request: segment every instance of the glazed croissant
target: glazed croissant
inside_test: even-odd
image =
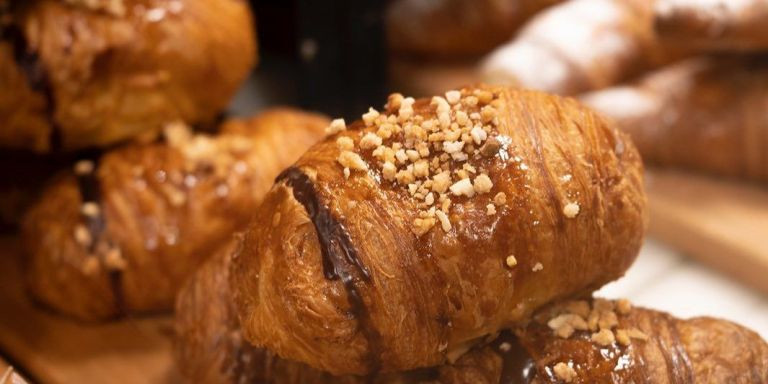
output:
[[[244,226],[279,172],[297,159],[304,150],[322,137],[328,121],[322,116],[285,109],[275,109],[248,120],[231,120],[224,123],[219,136],[191,135],[181,124],[168,127],[164,144],[128,146],[105,154],[97,163],[82,161],[75,166],[75,173],[63,175],[45,191],[41,199],[25,216],[22,231],[27,251],[27,281],[33,295],[41,302],[62,313],[86,320],[104,319],[130,312],[170,310],[176,292],[183,280],[208,256]]]
[[[397,53],[427,57],[439,56],[444,57],[470,57],[487,53],[495,47],[512,37],[517,28],[538,11],[548,6],[561,2],[561,0],[399,0],[389,3],[386,14],[386,22],[388,42],[392,50]]]
[[[239,239],[235,239],[205,263],[185,285],[178,296],[176,311],[176,360],[187,382],[215,384],[236,383],[419,383],[618,383],[764,383],[768,378],[768,345],[753,332],[727,321],[708,318],[681,320],[661,312],[632,307],[627,301],[571,301],[557,304],[540,311],[528,325],[514,331],[504,331],[499,336],[472,349],[452,363],[414,371],[374,375],[369,377],[349,376],[338,377],[280,357],[265,349],[252,346],[243,340],[232,299],[228,278],[232,253],[237,249]]]
[[[547,9],[530,20],[510,43],[497,49],[484,60],[481,70],[487,81],[502,84],[515,84],[528,88],[569,95],[609,86],[667,61],[683,53],[662,46],[655,40],[653,28],[653,1],[643,0],[573,0]]]
[[[701,1],[673,0],[656,0],[655,11],[655,29],[659,39],[675,44],[692,46],[702,50],[715,51],[763,51],[768,49],[768,2],[761,0],[749,0],[741,1],[723,0]]]
[[[211,124],[226,106],[254,63],[256,53],[252,19],[246,2],[229,0],[188,0],[148,2],[141,0],[86,1],[82,0],[36,0],[10,2],[12,6],[0,7],[0,19],[4,20],[0,35],[0,146],[49,151],[59,144],[65,149],[107,145],[137,136],[152,137],[167,123],[180,120],[193,124]]]
[[[534,92],[482,86],[447,92],[445,97],[416,100],[392,94],[384,112],[372,109],[347,129],[342,119],[330,124],[339,134],[312,147],[294,166],[283,172],[258,209],[235,259],[231,278],[245,339],[276,353],[337,375],[395,371],[437,365],[491,333],[519,322],[542,304],[563,296],[590,291],[622,275],[638,253],[646,218],[640,159],[630,141],[595,114],[573,101]]]
[[[768,115],[764,112],[768,101],[768,62],[765,57],[745,58],[709,58],[691,59],[650,74],[636,83],[586,94],[581,98],[585,103],[617,121],[620,127],[631,135],[645,161],[664,166],[675,166],[717,174],[768,182]]]

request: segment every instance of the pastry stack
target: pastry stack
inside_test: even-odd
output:
[[[22,216],[21,233],[26,253],[24,263],[27,286],[35,301],[66,316],[87,321],[101,321],[133,314],[171,311],[178,287],[197,267],[246,223],[277,175],[323,135],[329,121],[322,115],[278,107],[249,118],[222,118],[222,113],[256,61],[256,45],[252,16],[246,2],[233,0],[184,0],[162,1],[128,0],[37,0],[0,3],[2,34],[0,41],[0,146],[4,147],[3,165],[16,168],[8,188],[0,186],[4,201],[19,201],[6,196],[41,194]],[[44,189],[38,185],[51,169],[64,168]],[[49,165],[35,174],[26,171],[41,168],[38,163]],[[20,206],[13,206],[11,215],[15,220]],[[15,160],[33,158],[34,162]]]
[[[674,383],[715,382],[764,383],[768,378],[768,345],[753,332],[730,322],[710,318],[678,319],[664,313],[636,307],[626,300],[614,301],[591,297],[591,293],[606,283],[621,277],[637,256],[647,221],[640,156],[629,138],[610,123],[572,99],[503,87],[475,86],[420,100],[393,93],[382,110],[371,108],[357,122],[331,121],[328,138],[311,147],[296,163],[281,173],[246,227],[210,259],[183,288],[177,300],[177,362],[187,381],[203,383],[365,383]]]

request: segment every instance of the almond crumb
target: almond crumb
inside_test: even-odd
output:
[[[544,267],[543,267],[542,263],[538,262],[533,266],[532,271],[535,272],[543,270]]]
[[[122,270],[126,268],[127,264],[126,260],[122,256],[121,251],[117,248],[110,248],[106,253],[104,257],[104,264],[108,269],[113,270]]]
[[[626,299],[619,299],[616,304],[616,309],[619,313],[620,314],[625,315],[629,314],[632,308],[632,305],[630,301]]]
[[[90,174],[94,171],[95,165],[93,161],[89,160],[80,160],[75,164],[74,169],[75,175],[82,176]]]
[[[445,232],[449,232],[450,231],[452,227],[448,217],[443,211],[439,210],[435,212],[435,214],[440,221],[441,223],[442,228]]]
[[[555,375],[561,380],[567,383],[571,383],[575,378],[576,380],[577,375],[576,371],[569,365],[562,362],[558,362],[553,368]]]
[[[342,117],[338,119],[334,119],[331,123],[325,130],[326,135],[332,135],[342,131],[346,131],[346,126],[345,121]]]
[[[496,214],[496,208],[494,204],[488,204],[486,207],[486,215],[491,216]]]
[[[478,194],[488,193],[492,188],[493,184],[490,178],[485,174],[481,174],[475,178],[473,188],[474,186],[474,192]]]
[[[510,255],[506,258],[506,262],[507,266],[511,268],[517,265],[517,260],[515,256],[514,255]]]
[[[81,209],[81,214],[84,216],[88,217],[93,218],[97,217],[100,213],[100,208],[98,204],[94,202],[86,202],[82,204]]]
[[[350,151],[354,149],[354,142],[350,137],[342,136],[337,139],[336,142],[338,148],[343,151]]]
[[[567,204],[566,204],[564,208],[563,209],[563,214],[568,218],[574,218],[578,215],[580,210],[580,205],[579,207],[578,203],[571,202]]]
[[[360,170],[365,171],[368,169],[367,165],[358,154],[350,151],[342,151],[337,160],[342,166],[355,170]]]
[[[506,196],[504,192],[500,192],[495,195],[493,200],[495,205],[500,206],[505,204],[506,202]]]
[[[623,329],[617,329],[615,333],[616,341],[620,344],[624,346],[627,346],[631,344],[631,340],[627,331]]]
[[[366,150],[375,148],[382,145],[382,138],[376,134],[371,132],[367,132],[361,139],[359,144],[361,148]]]
[[[616,341],[613,332],[608,329],[601,329],[601,330],[591,335],[591,340],[596,343],[602,346],[607,346],[612,344]]]

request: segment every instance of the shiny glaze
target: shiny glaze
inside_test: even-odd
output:
[[[277,177],[276,182],[283,181],[292,188],[294,197],[306,210],[315,228],[321,247],[324,275],[326,279],[333,280],[340,279],[346,291],[352,315],[358,320],[358,324],[366,338],[369,346],[368,365],[371,372],[377,372],[380,366],[379,357],[380,333],[372,326],[366,305],[355,283],[361,280],[367,283],[371,283],[370,273],[360,259],[345,227],[338,219],[334,217],[328,207],[321,202],[310,178],[298,168],[290,167],[284,171]]]

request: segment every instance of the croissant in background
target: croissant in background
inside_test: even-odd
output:
[[[445,57],[471,57],[487,53],[495,47],[512,37],[517,28],[538,11],[562,0],[439,0],[435,1],[419,0],[396,0],[388,6],[386,16],[386,28],[389,45],[394,53],[426,57],[438,56]]]
[[[487,335],[516,324],[546,302],[574,293],[588,292],[622,275],[636,256],[643,235],[646,216],[640,159],[630,141],[592,112],[573,101],[533,92],[483,86],[448,92],[445,97],[417,100],[393,94],[383,113],[372,109],[348,129],[341,119],[330,124],[339,134],[312,147],[295,165],[284,172],[258,208],[234,260],[231,279],[245,340],[283,356],[337,375],[397,371],[437,365],[471,347]]]
[[[768,104],[768,59],[763,56],[739,58],[703,58],[691,59],[654,72],[633,84],[611,88],[583,95],[582,100],[588,105],[617,121],[622,129],[631,135],[645,161],[659,165],[681,167],[715,174],[768,182],[768,115],[765,111]]]
[[[504,331],[491,342],[475,347],[453,363],[409,372],[381,374],[369,377],[349,376],[338,377],[277,356],[267,350],[249,345],[242,338],[228,280],[231,257],[240,239],[235,239],[202,266],[185,285],[178,296],[176,311],[176,360],[186,382],[211,384],[240,383],[418,383],[609,383],[646,382],[717,383],[734,382],[759,384],[768,380],[768,345],[753,332],[730,322],[708,318],[681,320],[661,312],[631,307],[627,301],[571,301],[557,304],[540,311],[530,324],[514,332]]]
[[[655,29],[660,40],[674,44],[692,46],[700,50],[715,51],[755,51],[768,49],[768,2],[761,0],[746,0],[742,1],[722,0],[700,1],[676,0],[656,0],[655,9]]]
[[[41,199],[25,217],[22,232],[28,253],[27,278],[32,294],[41,302],[60,312],[86,320],[106,319],[128,312],[170,310],[176,292],[183,280],[207,257],[244,226],[279,172],[297,159],[303,151],[321,137],[328,122],[324,117],[287,109],[276,109],[247,120],[231,120],[224,123],[219,136],[191,135],[182,125],[168,128],[166,143],[128,146],[105,154],[97,163],[82,161],[75,166],[75,172],[63,175],[45,191]]]
[[[0,6],[2,25],[0,37],[0,146],[31,149],[41,152],[49,151],[60,144],[64,150],[106,145],[137,136],[152,137],[160,131],[165,123],[179,120],[194,124],[211,124],[228,103],[254,63],[256,53],[252,19],[246,2],[230,0],[189,0],[150,2],[142,0],[87,1],[79,0],[35,0],[13,2]]]
[[[605,87],[619,82],[648,69],[670,61],[684,53],[660,45],[654,36],[653,21],[653,1],[643,0],[572,0],[545,10],[531,19],[511,42],[497,49],[484,60],[481,70],[486,80],[494,83],[515,85],[560,94],[569,95]]]

